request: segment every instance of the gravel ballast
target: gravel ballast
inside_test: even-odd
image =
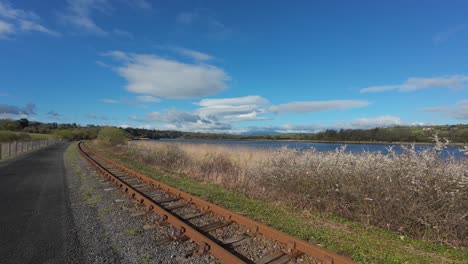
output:
[[[72,149],[72,153],[67,154],[66,162],[67,180],[70,196],[70,201],[79,241],[83,252],[82,261],[86,263],[214,263],[218,262],[215,258],[209,255],[196,256],[191,254],[196,251],[196,244],[188,240],[183,242],[163,242],[172,232],[170,225],[147,229],[143,228],[145,224],[154,223],[154,216],[150,214],[132,216],[132,214],[143,211],[143,208],[131,200],[120,191],[93,171],[82,157],[77,155],[77,151]]]

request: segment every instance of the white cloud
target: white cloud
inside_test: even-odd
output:
[[[97,24],[94,17],[98,14],[102,14],[110,16],[116,8],[110,3],[117,1],[103,0],[67,0],[67,6],[64,12],[60,16],[63,22],[81,31],[101,36],[107,36],[111,34],[132,39],[133,35],[129,32],[121,29],[106,30]],[[150,10],[152,7],[148,1],[144,0],[127,0],[119,2],[135,8]]]
[[[60,33],[49,29],[39,23],[40,17],[32,11],[27,11],[20,9],[16,9],[12,7],[8,4],[0,1],[0,17],[5,20],[0,20],[0,38],[5,38],[11,35],[16,34],[20,32],[25,32],[34,31],[43,33],[48,34],[54,36],[60,36]]]
[[[153,96],[147,95],[141,95],[143,96],[139,96],[135,97],[140,101],[145,102],[158,102],[162,101],[160,99]]]
[[[425,89],[434,88],[462,89],[467,88],[468,76],[460,75],[453,75],[451,76],[428,78],[410,78],[406,80],[403,84],[395,85],[372,86],[361,89],[361,93],[393,91],[407,92]]]
[[[202,99],[198,104],[198,105],[206,107],[222,105],[229,105],[233,106],[246,105],[266,105],[269,103],[268,100],[260,96],[245,96],[243,97],[232,98],[212,99]]]
[[[199,114],[204,117],[216,118],[225,122],[247,121],[252,120],[263,120],[267,118],[261,117],[257,115],[265,113],[265,108],[269,102],[265,98],[258,96],[245,96],[245,97],[213,99],[204,99],[196,104],[203,106],[195,111]]]
[[[45,33],[54,36],[60,36],[60,33],[57,32],[52,30],[48,29],[41,25],[27,20],[21,20],[20,22],[20,26],[21,30],[26,31],[35,31]]]
[[[2,17],[14,20],[17,19],[30,19],[35,20],[40,19],[38,15],[31,11],[27,11],[20,9],[16,9],[12,7],[6,2],[0,2],[0,17]]]
[[[271,106],[268,110],[269,112],[278,113],[305,113],[318,112],[330,110],[341,109],[347,109],[359,107],[365,107],[370,103],[366,101],[356,100],[331,100],[329,101],[311,101],[293,102],[277,105]]]
[[[0,38],[3,38],[7,36],[8,35],[15,33],[15,30],[14,25],[11,24],[4,21],[0,20]]]
[[[121,51],[119,51],[113,50],[115,51],[110,51],[102,53],[100,55],[110,57],[116,60],[124,61],[126,62],[130,60],[131,56]]]
[[[137,96],[133,98],[130,98],[126,97],[117,99],[105,98],[98,100],[101,102],[111,104],[125,104],[135,106],[141,108],[148,108],[148,105],[144,104],[145,103],[151,103],[158,102],[162,101],[158,98],[153,96],[145,95],[141,95],[143,96]]]
[[[215,59],[212,57],[214,56],[197,51],[189,49],[177,47],[171,49],[183,55],[196,60],[201,61],[207,61]]]
[[[166,126],[173,126],[173,128],[182,129],[190,131],[209,131],[213,130],[235,133],[239,133],[247,130],[231,128],[233,122],[267,120],[272,119],[264,115],[270,113],[266,110],[269,105],[268,100],[260,96],[245,96],[245,97],[210,99],[206,99],[200,100],[197,104],[201,107],[191,112],[175,110],[177,109],[164,110],[161,112],[153,112],[149,113],[143,118],[132,116],[128,118],[133,121],[148,123],[155,122],[165,123]],[[325,109],[344,109],[367,105],[367,102],[359,101],[344,101],[333,101],[313,102],[307,102],[305,110],[300,103],[298,109],[296,102],[292,104],[292,109],[279,107],[278,112],[284,112],[293,111],[300,114],[304,111],[322,111]],[[322,128],[321,126],[313,124],[314,125],[293,125],[262,127],[257,129],[274,131],[279,132],[305,132]],[[366,123],[387,124],[384,120],[357,120],[356,122]]]
[[[128,83],[126,90],[136,93],[157,96],[165,98],[180,99],[196,98],[214,94],[227,89],[226,82],[231,79],[223,70],[215,66],[207,64],[191,64],[163,58],[153,55],[147,55],[129,54],[118,51],[112,51],[105,54],[121,61],[123,65],[116,67],[117,73],[126,79]]]
[[[428,107],[423,109],[423,111],[440,113],[446,116],[462,120],[468,120],[468,100],[462,100],[455,103],[457,104],[446,106]]]
[[[147,114],[145,118],[141,119],[135,116],[130,116],[129,119],[133,121],[141,122],[146,123],[158,122],[165,123],[164,126],[165,129],[174,129],[186,131],[210,131],[214,132],[218,131],[223,131],[231,129],[231,125],[227,123],[223,123],[213,119],[208,119],[204,118],[197,114],[185,111],[181,111],[174,109],[169,109],[162,112],[151,112]]]
[[[103,36],[108,34],[108,32],[97,25],[92,18],[92,12],[98,11],[109,14],[111,7],[107,0],[67,0],[68,5],[66,10],[61,16],[64,22],[75,27],[76,28],[88,32]]]
[[[114,99],[111,99],[106,98],[98,100],[105,103],[113,104],[115,104],[119,103],[119,101]]]
[[[382,116],[371,118],[361,118],[355,119],[350,122],[339,123],[335,126],[338,128],[343,128],[362,129],[366,129],[378,127],[388,127],[402,125],[405,123],[398,117],[387,115],[386,116]]]
[[[197,105],[203,106],[192,112],[185,111],[181,111],[174,109],[164,110],[161,112],[153,112],[149,113],[143,118],[139,118],[135,116],[128,117],[133,121],[148,123],[155,122],[167,123],[165,124],[180,129],[194,131],[211,131],[232,130],[231,123],[241,121],[264,120],[267,118],[258,115],[264,113],[264,106],[268,104],[267,100],[259,96],[246,96],[246,97],[215,99],[204,99],[197,103]]]

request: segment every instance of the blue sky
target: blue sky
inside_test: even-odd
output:
[[[467,123],[468,112],[468,2],[462,1],[391,1],[221,1],[78,0],[59,1],[0,1],[0,118],[26,117],[38,121],[142,127],[148,128],[237,133],[252,131],[283,132],[307,132],[330,128],[367,128],[397,125]]]

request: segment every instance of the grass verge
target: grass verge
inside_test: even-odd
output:
[[[283,204],[249,197],[240,192],[229,190],[215,184],[199,180],[184,174],[168,172],[136,161],[125,155],[119,155],[110,149],[102,148],[98,149],[90,143],[88,146],[123,165],[184,191],[203,198],[209,201],[273,227],[284,232],[319,245],[330,250],[349,257],[360,263],[464,263],[468,256],[468,250],[464,248],[456,248],[412,239],[397,233],[378,228],[370,227],[355,223],[342,218],[326,216],[314,212],[298,210]]]

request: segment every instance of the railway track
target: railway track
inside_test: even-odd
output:
[[[275,264],[295,262],[299,257],[302,263],[348,264],[353,262],[348,258],[341,256],[315,245],[291,236],[238,214],[162,183],[123,166],[101,155],[86,147],[82,141],[77,145],[81,155],[101,174],[132,198],[139,202],[146,209],[141,214],[154,213],[156,221],[144,227],[148,229],[163,225],[171,225],[173,234],[157,242],[163,244],[178,240],[182,241],[189,239],[198,244],[198,250],[192,254],[209,254],[215,257],[222,263],[268,263]],[[270,248],[261,256],[256,258],[243,249],[251,246],[254,239],[263,241],[267,240]]]

